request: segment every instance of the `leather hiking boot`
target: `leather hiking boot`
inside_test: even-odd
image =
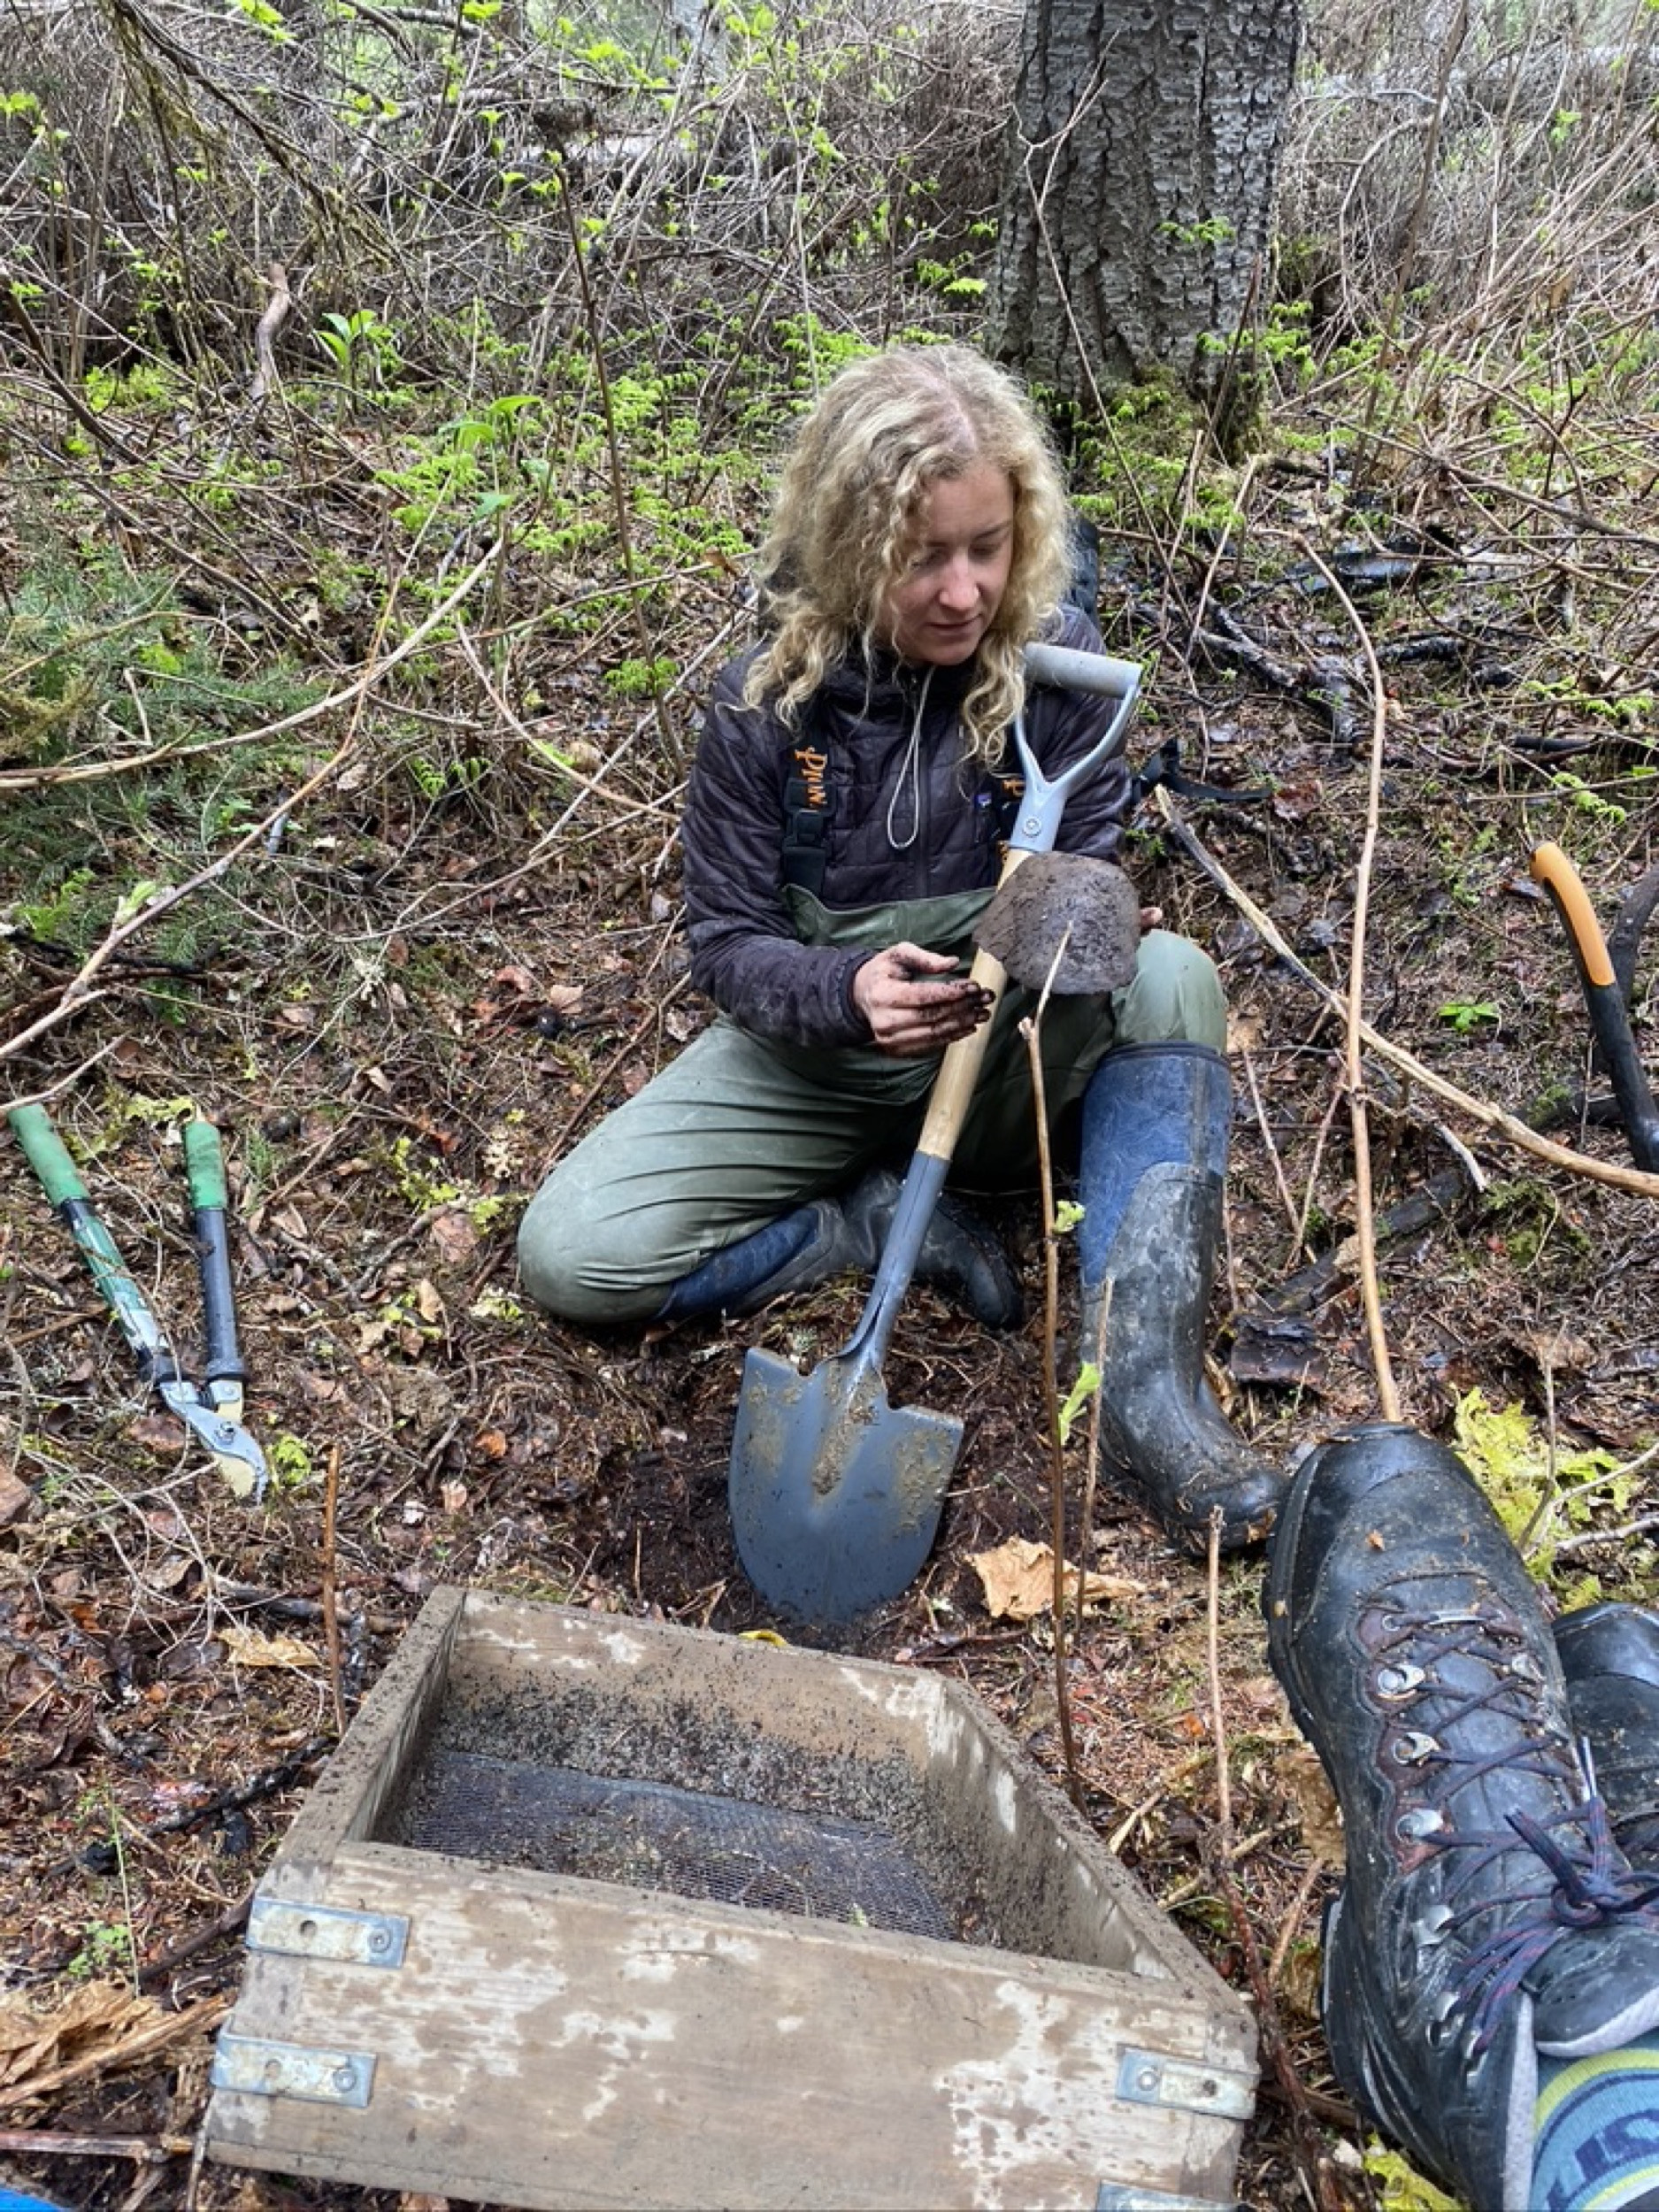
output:
[[[1142,1492],[1166,1527],[1197,1549],[1207,1544],[1212,1509],[1222,1511],[1222,1546],[1232,1550],[1261,1537],[1270,1527],[1285,1488],[1285,1476],[1251,1451],[1225,1419],[1204,1377],[1203,1332],[1222,1225],[1232,1087],[1224,1058],[1205,1046],[1177,1043],[1117,1048],[1102,1060],[1085,1091],[1079,1183],[1084,1211],[1078,1233],[1083,1296],[1079,1357],[1095,1360],[1102,1301],[1110,1294],[1101,1361],[1102,1435],[1111,1462]]]
[[[655,1319],[678,1321],[715,1311],[746,1316],[782,1295],[798,1294],[849,1270],[873,1273],[880,1259],[902,1185],[895,1172],[877,1167],[842,1198],[825,1197],[796,1209],[717,1254],[673,1286]],[[934,1207],[914,1271],[916,1279],[934,1284],[987,1328],[1017,1327],[1024,1314],[1020,1288],[1000,1240],[960,1202],[942,1195]]]
[[[1279,1517],[1264,1598],[1271,1663],[1336,1792],[1344,1816],[1346,1883],[1326,1916],[1323,2016],[1336,2071],[1366,2116],[1480,2212],[1530,2212],[1538,2054],[1573,2058],[1616,2049],[1659,2024],[1659,1885],[1631,1868],[1578,1763],[1563,1672],[1535,1585],[1471,1473],[1448,1449],[1408,1428],[1383,1424],[1340,1434],[1312,1453],[1298,1471]]]
[[[1597,1786],[1608,1807],[1616,1839],[1631,1863],[1645,1872],[1659,1872],[1659,1614],[1631,1605],[1608,1601],[1565,1614],[1554,1624],[1554,1638],[1565,1678],[1575,1731],[1588,1742]]]

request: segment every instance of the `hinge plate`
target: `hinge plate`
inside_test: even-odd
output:
[[[271,2097],[281,2096],[361,2109],[369,2104],[377,2059],[373,2054],[306,2047],[232,2034],[221,2030],[217,2040],[211,2080],[212,2088]]]
[[[1130,2048],[1122,2053],[1117,2087],[1119,2100],[1243,2121],[1252,2116],[1257,2078],[1158,2053]]]
[[[406,1916],[364,1912],[257,1897],[250,1909],[244,1941],[246,1949],[311,1958],[328,1962],[396,1968],[403,1962],[410,1924]]]

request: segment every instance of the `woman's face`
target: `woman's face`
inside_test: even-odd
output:
[[[918,544],[908,567],[889,588],[881,606],[879,627],[883,639],[906,662],[955,666],[972,658],[995,617],[1008,583],[1014,548],[1015,488],[1006,472],[981,460],[960,476],[937,482],[922,504]]]

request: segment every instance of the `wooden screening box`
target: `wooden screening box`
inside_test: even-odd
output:
[[[931,1673],[452,1589],[433,1596],[362,1709],[256,1892],[243,1985],[216,2051],[207,2148],[229,2162],[523,2208],[950,2212],[950,2208],[1164,2208],[1226,2204],[1256,2078],[1253,2019],[971,1694]]]

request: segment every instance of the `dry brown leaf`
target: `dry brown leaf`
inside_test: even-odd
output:
[[[182,1422],[171,1413],[157,1412],[136,1417],[128,1425],[127,1432],[131,1441],[158,1457],[177,1459],[186,1448],[187,1432]]]
[[[1345,1865],[1344,1838],[1338,1805],[1317,1755],[1305,1745],[1298,1744],[1283,1754],[1275,1763],[1279,1778],[1299,1809],[1303,1843],[1319,1863],[1339,1870]]]
[[[152,2000],[134,1996],[130,1988],[116,1984],[91,1982],[74,1987],[65,2003],[48,2012],[19,1995],[0,1999],[0,2087],[7,2088],[86,2050],[115,2042],[135,2027],[158,2016],[161,2008]]]
[[[427,1225],[428,1236],[443,1263],[456,1266],[465,1265],[475,1256],[479,1240],[477,1229],[464,1210],[455,1206],[445,1206],[434,1214]]]
[[[970,1555],[970,1563],[979,1576],[988,1612],[995,1618],[1007,1618],[1024,1623],[1052,1609],[1054,1561],[1052,1548],[1016,1536],[991,1551]],[[1086,1605],[1125,1600],[1143,1594],[1143,1586],[1130,1578],[1090,1571],[1086,1577],[1084,1594]],[[1077,1591],[1078,1571],[1069,1561],[1064,1569],[1068,1599]]]
[[[429,1279],[422,1278],[416,1283],[414,1294],[417,1309],[422,1319],[429,1325],[435,1325],[442,1319],[444,1310],[441,1295]]]
[[[309,1668],[320,1663],[318,1655],[299,1640],[288,1634],[269,1636],[252,1629],[232,1625],[215,1632],[234,1664],[255,1668]]]
[[[0,1530],[11,1526],[22,1518],[29,1510],[33,1503],[33,1494],[28,1486],[9,1471],[0,1471]]]

